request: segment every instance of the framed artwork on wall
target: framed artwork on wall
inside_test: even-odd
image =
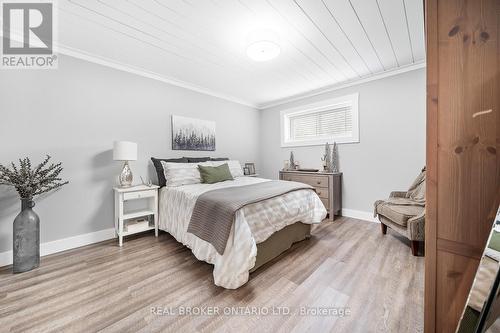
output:
[[[215,125],[214,121],[203,120],[194,118],[172,115],[172,150],[212,151],[215,151],[216,138]]]

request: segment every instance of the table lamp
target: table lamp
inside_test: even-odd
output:
[[[130,187],[132,183],[133,177],[130,167],[128,162],[137,160],[137,143],[130,142],[124,141],[115,141],[113,145],[113,160],[118,161],[125,161],[122,171],[119,178],[120,183],[121,187]]]

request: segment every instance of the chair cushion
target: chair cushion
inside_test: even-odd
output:
[[[385,202],[383,202],[377,206],[377,213],[385,217],[395,223],[403,227],[407,227],[408,220],[422,213],[426,209],[421,206],[405,205],[401,205]]]

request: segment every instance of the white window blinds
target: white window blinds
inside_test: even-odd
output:
[[[335,137],[348,137],[352,136],[353,125],[352,120],[352,109],[351,105],[343,105],[331,109],[303,114],[291,115],[288,117],[290,132],[290,140],[294,141]]]
[[[286,147],[316,145],[322,145],[326,142],[349,143],[355,143],[359,142],[359,122],[358,101],[359,95],[356,93],[350,95],[324,100],[307,105],[280,111],[281,121],[281,146]]]

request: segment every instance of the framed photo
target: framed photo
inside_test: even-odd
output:
[[[243,167],[244,176],[245,175],[249,175],[250,173],[248,167],[244,166],[246,167]]]
[[[215,122],[213,121],[204,120],[193,118],[172,115],[172,150],[183,150],[206,151],[215,151],[215,138],[216,134],[215,129]]]
[[[253,163],[245,163],[245,168],[248,168],[249,175],[252,175],[256,173],[255,166],[255,164]]]

